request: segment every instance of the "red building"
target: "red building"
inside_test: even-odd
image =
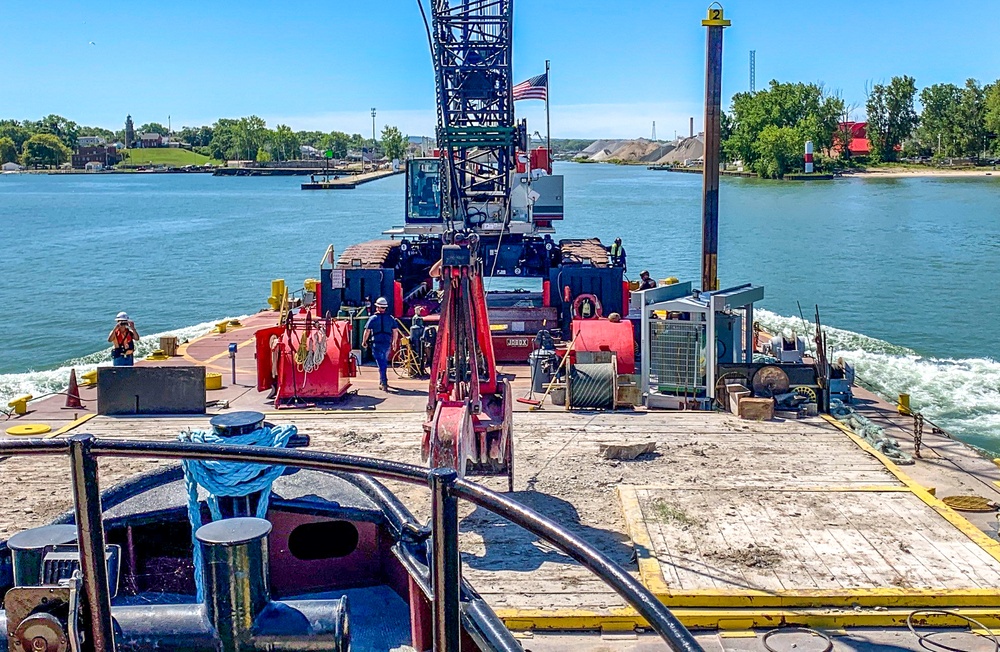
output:
[[[867,156],[870,151],[870,145],[867,136],[866,130],[867,122],[842,122],[839,126],[840,132],[850,128],[852,138],[848,146],[849,152],[851,156]],[[841,148],[840,143],[835,142],[832,150],[835,155],[840,155]]]
[[[115,146],[90,146],[80,147],[72,154],[72,167],[76,169],[82,169],[86,168],[87,163],[95,162],[100,163],[106,167],[110,167],[121,161],[121,156],[119,155]]]

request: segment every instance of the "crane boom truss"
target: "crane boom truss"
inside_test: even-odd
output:
[[[512,0],[433,0],[433,35],[438,113],[437,137],[445,172],[442,185],[442,208],[445,219],[457,221],[457,228],[469,228],[491,219],[505,221],[509,211],[510,173],[515,161],[515,146],[519,140],[514,118],[512,91]]]

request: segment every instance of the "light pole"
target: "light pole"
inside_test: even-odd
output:
[[[373,144],[371,153],[372,159],[372,170],[375,171],[375,151],[377,143],[376,138],[376,108],[373,106],[371,110],[372,124]]]

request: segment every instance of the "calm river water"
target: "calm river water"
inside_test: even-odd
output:
[[[264,305],[271,278],[286,278],[294,285],[316,274],[319,258],[330,242],[339,250],[402,222],[403,178],[399,176],[342,192],[302,192],[297,178],[217,178],[206,175],[0,175],[0,401],[19,391],[43,392],[65,383],[69,363],[82,368],[108,359],[105,338],[118,310],[128,310],[142,334],[175,333],[188,337],[205,331],[212,320],[255,312]],[[908,390],[916,406],[966,440],[1000,450],[1000,338],[1000,179],[839,180],[834,182],[782,183],[726,178],[722,180],[719,272],[723,286],[751,281],[765,286],[764,320],[771,329],[796,327],[799,301],[809,319],[817,302],[838,353],[856,362],[860,376],[889,395]],[[632,273],[647,267],[658,277],[699,278],[701,177],[628,167],[563,163],[557,169],[566,176],[567,219],[558,231],[561,237],[623,237]]]

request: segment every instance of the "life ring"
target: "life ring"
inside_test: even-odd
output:
[[[587,293],[589,294],[582,294],[577,296],[572,305],[572,313],[574,319],[597,319],[602,317],[602,307],[600,301],[596,295]]]

